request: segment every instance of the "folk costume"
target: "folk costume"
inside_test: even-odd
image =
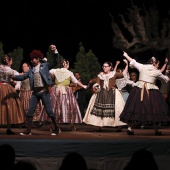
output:
[[[50,95],[51,97],[51,104],[54,112],[57,118],[59,123],[68,123],[72,124],[77,123],[82,123],[82,119],[79,107],[76,99],[70,87],[69,88],[70,82],[72,82],[77,83],[78,81],[75,77],[73,73],[66,68],[59,68],[55,69],[51,69],[50,71],[50,74],[54,75],[54,80],[55,84],[51,89]],[[45,117],[44,120],[46,119]]]
[[[49,73],[49,69],[55,65],[57,64],[58,52],[57,50],[56,54],[55,54],[53,63],[45,62],[41,62],[42,57],[43,59],[43,54],[38,50],[33,50],[30,56],[37,64],[29,69],[26,73],[22,75],[18,75],[13,77],[14,80],[22,81],[28,78],[29,78],[30,83],[30,87],[33,92],[30,101],[30,105],[27,113],[26,118],[27,129],[22,133],[19,134],[22,135],[31,135],[31,128],[34,114],[36,107],[40,100],[42,100],[42,102],[48,115],[51,119],[52,122],[54,126],[54,130],[52,131],[51,135],[55,135],[61,132],[60,131],[60,130],[53,111],[51,106],[49,89],[53,84],[53,82]]]
[[[116,90],[115,82],[117,78],[122,78],[123,74],[122,73],[118,73],[114,71],[109,72],[111,73],[106,74],[102,72],[100,73],[96,79],[96,83],[92,86],[96,92],[92,96],[89,103],[85,116],[83,120],[84,123],[92,125],[101,127],[106,126],[110,126],[114,127],[118,126],[127,125],[119,120],[119,116],[123,109],[125,103],[121,94],[117,88]]]
[[[20,74],[16,71],[10,68],[10,66],[1,64],[0,67],[0,106],[0,125],[7,125],[16,124],[20,124],[25,122],[25,116],[21,101],[18,94],[15,89],[17,85],[19,89],[19,87],[17,83],[15,87],[15,88],[11,85],[12,81],[10,78],[11,74],[18,75]]]
[[[169,109],[159,89],[155,84],[156,84],[156,79],[158,78],[163,80],[168,83],[169,79],[169,78],[161,73],[161,71],[159,70],[151,64],[141,64],[137,62],[133,59],[129,64],[139,70],[139,80],[135,83],[134,87],[129,95],[128,100],[127,98],[126,104],[120,116],[121,121],[125,122],[126,123],[133,123],[131,124],[138,123],[145,123],[150,122],[155,123],[166,122],[170,122],[170,114]]]

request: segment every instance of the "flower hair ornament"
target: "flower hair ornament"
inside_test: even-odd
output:
[[[151,58],[153,61],[154,62],[156,62],[156,58],[154,56]]]
[[[66,61],[63,61],[63,67],[67,64]]]
[[[158,62],[158,61],[154,56],[152,57],[148,60],[147,64],[153,64]]]

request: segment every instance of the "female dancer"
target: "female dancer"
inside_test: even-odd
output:
[[[118,126],[120,127],[123,125],[127,125],[119,120],[119,116],[123,109],[125,103],[121,94],[117,88],[116,90],[116,87],[115,82],[117,78],[121,78],[123,77],[123,73],[119,73],[114,71],[112,71],[112,63],[110,62],[105,62],[103,65],[103,72],[100,73],[96,79],[96,83],[93,86],[95,92],[92,96],[89,103],[85,116],[83,120],[84,123],[96,126],[99,126],[101,131],[101,127],[106,126],[110,126],[114,127]]]
[[[126,104],[126,101],[128,97],[129,93],[128,90],[128,86],[131,84],[132,87],[132,83],[129,79],[128,65],[128,61],[125,59],[123,60],[126,65],[124,69],[122,68],[117,68],[117,67],[120,62],[121,61],[117,61],[114,69],[116,72],[121,72],[119,73],[124,72],[122,73],[126,74],[126,79],[125,77],[118,79],[116,79],[116,86],[121,93]]]
[[[4,57],[2,59],[2,63],[0,66],[0,108],[0,124],[3,125],[7,125],[7,127],[6,134],[10,135],[15,133],[11,130],[11,124],[20,124],[25,122],[25,116],[21,101],[16,91],[19,87],[17,83],[15,86],[15,89],[13,86],[13,82],[10,78],[11,75],[18,75],[20,74],[16,71],[10,68],[10,67],[12,64],[12,59],[10,56],[6,55],[4,55]]]
[[[154,57],[150,58],[147,64],[141,64],[137,62],[133,59],[125,52],[123,54],[130,63],[130,65],[136,68],[139,72],[139,80],[136,82],[134,87],[129,95],[124,108],[120,116],[120,120],[126,123],[128,123],[129,126],[127,130],[127,134],[130,135],[134,135],[134,131],[132,129],[133,124],[136,123],[145,123],[150,122],[154,123],[155,136],[156,135],[162,135],[161,131],[158,130],[158,124],[162,122],[170,122],[170,114],[169,109],[159,89],[155,84],[157,78],[163,79],[164,81],[168,82],[169,78],[161,73],[161,70],[158,70],[159,65],[159,61]]]
[[[76,99],[70,87],[69,88],[70,82],[73,82],[85,89],[87,88],[87,86],[82,84],[82,83],[77,80],[72,72],[68,70],[69,66],[69,61],[64,59],[60,61],[60,68],[55,69],[51,69],[50,72],[51,75],[54,80],[55,84],[51,89],[50,95],[51,97],[51,104],[54,112],[59,123],[70,123],[72,132],[73,131],[76,131],[76,129],[74,125],[74,123],[82,123],[82,119],[79,107]],[[47,120],[47,118],[43,118],[43,120]]]

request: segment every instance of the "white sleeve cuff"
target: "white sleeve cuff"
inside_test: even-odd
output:
[[[57,48],[54,52],[55,54],[59,52],[58,51]]]

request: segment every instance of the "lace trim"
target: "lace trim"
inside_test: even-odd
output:
[[[60,68],[62,69],[55,69],[54,73],[55,77],[56,78],[58,82],[62,82],[66,79],[72,76],[73,74],[73,73],[65,68]]]
[[[109,79],[113,77],[115,75],[115,71],[112,71],[108,74],[104,74],[103,72],[98,75],[98,77],[102,80],[104,80],[103,88],[106,89],[108,88],[109,84]]]

